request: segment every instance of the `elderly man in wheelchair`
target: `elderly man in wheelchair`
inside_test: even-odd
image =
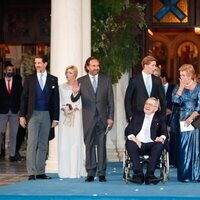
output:
[[[126,142],[126,148],[129,156],[132,163],[133,170],[133,174],[131,182],[138,184],[143,184],[145,181],[145,184],[155,184],[159,183],[161,179],[155,176],[154,172],[158,163],[163,150],[164,150],[165,142],[168,136],[165,116],[163,116],[158,112],[160,104],[158,99],[154,98],[155,97],[151,97],[146,100],[144,107],[144,112],[139,112],[135,114],[128,125],[125,130],[125,135],[127,139]],[[143,167],[140,161],[140,156],[148,153],[149,157],[149,161],[148,161],[146,174],[144,175],[143,171]]]

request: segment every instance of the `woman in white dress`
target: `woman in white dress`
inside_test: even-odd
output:
[[[59,86],[60,98],[60,117],[58,131],[58,174],[60,178],[79,178],[86,175],[85,168],[85,148],[83,138],[82,115],[82,109],[81,100],[74,103],[72,102],[70,97],[72,93],[72,85],[77,76],[78,72],[77,67],[72,65],[67,67],[65,73],[67,82]]]

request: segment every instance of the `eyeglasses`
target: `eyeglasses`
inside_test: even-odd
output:
[[[158,107],[156,105],[149,103],[145,103],[145,106],[156,107]]]

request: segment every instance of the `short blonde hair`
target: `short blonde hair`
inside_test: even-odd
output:
[[[76,66],[72,65],[71,65],[67,67],[66,66],[65,74],[65,76],[67,72],[70,68],[74,73],[75,77],[76,78],[78,74],[78,68]]]
[[[196,73],[194,68],[193,65],[189,64],[184,64],[179,68],[179,72],[181,72],[185,71],[187,76],[191,76],[192,78],[192,80],[196,80]]]
[[[157,62],[156,58],[152,56],[148,56],[144,57],[141,63],[141,64],[144,69],[144,65],[147,64],[148,65],[153,61]]]

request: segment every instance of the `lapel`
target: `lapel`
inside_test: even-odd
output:
[[[48,99],[51,95],[53,85],[52,76],[51,78],[50,74],[47,73],[47,77],[45,85],[45,87],[49,88],[48,89]]]
[[[105,81],[103,81],[103,78],[100,73],[98,76],[98,81],[96,94],[97,98],[102,92],[101,93],[104,83],[105,85]]]
[[[153,91],[156,91],[156,86],[155,77],[152,75],[151,74],[152,80],[152,88],[151,93],[152,95]],[[150,94],[150,96],[151,96],[151,95]]]
[[[151,127],[151,134],[152,138],[154,138],[157,132],[158,120],[158,119],[156,112],[152,120]]]
[[[148,97],[149,95],[146,88],[144,79],[141,71],[139,78],[139,82],[140,80],[141,86],[139,83],[139,87],[143,86],[141,87],[143,87],[143,91],[145,92]]]
[[[3,86],[3,90],[4,90],[7,95],[8,93],[8,92],[6,84],[6,79],[4,77],[2,80]]]
[[[95,97],[96,96],[94,92],[92,84],[88,73],[86,76],[86,83],[88,92],[91,94],[91,97]],[[98,91],[99,82],[99,78],[98,81],[97,88],[96,95]]]

